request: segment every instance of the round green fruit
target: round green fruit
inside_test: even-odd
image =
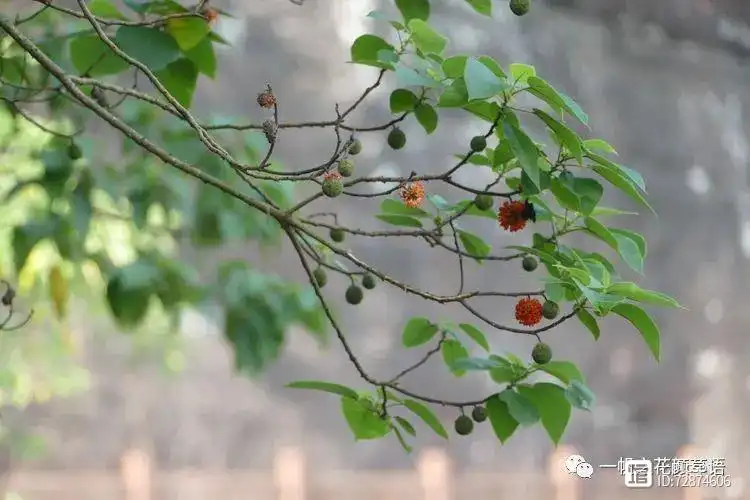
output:
[[[476,207],[480,210],[485,211],[491,209],[493,206],[494,200],[492,196],[485,194],[478,194],[475,198],[474,203]]]
[[[330,234],[329,234],[332,241],[339,243],[344,241],[345,237],[345,231],[342,229],[338,228],[334,228],[330,230]]]
[[[472,432],[474,427],[474,423],[471,418],[465,415],[460,415],[455,421],[454,426],[455,430],[458,435],[464,436],[468,435]]]
[[[77,160],[81,158],[83,155],[81,148],[74,142],[71,142],[68,147],[67,153],[69,158],[73,160]]]
[[[362,146],[361,142],[357,139],[355,139],[351,144],[349,148],[349,154],[353,155],[357,155],[361,152],[362,148]]]
[[[470,143],[470,147],[473,152],[481,152],[485,150],[487,146],[487,142],[485,136],[476,136],[471,139]]]
[[[542,314],[546,319],[551,320],[555,319],[559,313],[559,307],[557,303],[549,300],[544,302],[542,312]]]
[[[366,289],[370,290],[374,289],[376,285],[376,281],[374,276],[368,273],[363,276],[362,281],[362,286]]]
[[[353,175],[354,171],[354,164],[351,160],[346,159],[339,161],[337,169],[339,173],[340,173],[342,177],[349,177]]]
[[[540,365],[546,364],[550,362],[552,358],[552,351],[550,346],[544,343],[540,342],[533,347],[532,353],[532,358],[534,362]]]
[[[522,261],[522,266],[525,271],[530,272],[534,271],[537,268],[538,264],[537,260],[534,257],[530,256],[525,256]]]
[[[343,182],[339,179],[325,179],[322,184],[322,191],[325,196],[332,198],[339,196],[343,191]]]
[[[476,406],[472,411],[472,418],[475,422],[480,423],[486,420],[487,419],[487,415],[486,410],[483,406]]]
[[[510,9],[514,14],[518,16],[522,16],[528,13],[530,9],[530,0],[510,0]]]
[[[345,293],[345,298],[347,302],[352,305],[356,305],[362,302],[364,294],[362,290],[359,286],[352,284],[347,289]]]
[[[319,288],[324,287],[327,283],[327,272],[321,267],[317,267],[313,272],[313,277]]]
[[[389,133],[387,138],[387,142],[390,147],[395,150],[401,149],[405,146],[406,142],[406,136],[404,132],[398,127],[394,127]]]

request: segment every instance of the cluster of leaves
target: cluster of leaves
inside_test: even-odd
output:
[[[71,130],[86,130],[92,113],[123,135],[122,153],[112,165],[70,130],[49,132],[56,137],[38,156],[39,172],[19,181],[14,193],[31,186],[42,187],[46,198],[33,218],[14,229],[15,268],[21,273],[41,242],[52,241],[58,265],[81,266],[91,262],[99,270],[112,314],[124,328],[136,328],[155,305],[172,314],[184,306],[219,301],[224,307],[225,338],[234,346],[237,369],[254,374],[279,353],[287,325],[296,321],[322,336],[329,324],[369,390],[361,391],[333,382],[301,381],[290,386],[339,394],[343,413],[357,440],[395,435],[408,451],[407,435],[417,434],[409,416],[416,416],[441,437],[449,434],[429,405],[456,407],[455,431],[462,436],[487,418],[500,441],[506,442],[518,427],[541,423],[556,444],[561,438],[574,408],[589,410],[595,399],[576,365],[556,358],[540,335],[574,317],[598,339],[600,319],[614,313],[635,326],[657,360],[660,355],[659,329],[644,306],[680,307],[671,296],[642,288],[622,275],[621,264],[642,275],[647,247],[642,235],[610,224],[609,218],[632,213],[600,205],[607,183],[649,210],[645,181],[635,170],[617,162],[615,149],[601,138],[589,137],[589,117],[572,98],[537,75],[536,69],[523,63],[504,66],[488,55],[448,54],[448,40],[430,21],[431,2],[395,0],[399,20],[379,11],[369,14],[392,27],[390,39],[364,33],[351,46],[351,62],[377,69],[376,81],[345,110],[336,105],[333,120],[299,123],[281,121],[283,99],[269,87],[258,94],[258,106],[270,116],[260,124],[198,120],[190,110],[198,76],[216,77],[215,44],[225,43],[210,26],[218,14],[203,1],[190,10],[172,0],[124,1],[130,11],[122,12],[109,0],[77,1],[77,10],[44,2],[38,11],[14,22],[1,17],[3,99],[18,119],[38,120],[25,110],[28,103],[46,101],[54,112],[65,111]],[[403,348],[430,347],[416,362],[389,379],[374,379],[350,346],[323,292],[332,271],[350,281],[343,298],[351,305],[359,305],[378,281],[439,304],[458,304],[491,329],[525,335],[536,340],[530,363],[510,353],[493,353],[486,334],[478,325],[437,323],[427,318],[413,318],[403,327]],[[445,109],[460,110],[485,124],[486,132],[474,138],[442,173],[401,177],[357,176],[356,159],[363,149],[357,135],[386,133],[385,142],[396,151],[408,146],[400,122],[414,118],[431,135]],[[421,290],[371,266],[341,244],[349,238],[408,237],[455,256],[460,274],[459,292],[448,296]],[[251,239],[274,244],[284,235],[296,252],[313,288],[302,288],[257,272],[241,261],[221,264],[212,283],[205,285],[176,253],[177,235],[188,235],[196,246],[210,246]],[[439,353],[455,377],[483,371],[499,386],[489,396],[472,401],[451,401],[406,390],[402,379]],[[479,265],[522,262],[518,269],[546,271],[536,292],[467,291],[464,275],[467,258]],[[279,137],[313,127],[331,129],[336,143],[332,155],[320,163],[286,170],[274,157]],[[384,198],[375,219],[394,229],[367,231],[341,226],[335,214],[308,210],[319,199],[363,196]],[[371,92],[392,78],[390,109],[394,117],[382,125],[354,126],[350,117]],[[495,231],[526,231],[528,244],[505,247],[499,254],[482,237],[462,226],[464,219],[492,219]],[[524,328],[499,324],[470,304],[477,296],[516,302],[515,317]],[[105,221],[113,217],[127,225],[131,251],[119,256],[108,241]],[[48,30],[35,41],[30,26],[47,15],[73,18],[62,34]],[[483,169],[494,179],[480,190],[460,184],[453,175],[460,169]],[[585,234],[609,249],[598,252],[572,246],[565,237],[573,233]],[[548,130],[548,144],[538,143],[527,133],[527,119]],[[314,194],[296,200],[290,188],[295,182],[319,186]],[[492,0],[465,0],[481,15],[492,15]],[[396,186],[370,195],[356,190],[371,183],[392,183]],[[517,16],[528,13],[529,1],[513,0],[508,5]],[[138,90],[138,76],[150,81],[151,91]],[[449,187],[451,194],[435,195],[437,184]],[[137,83],[129,87],[116,83],[128,76]]]

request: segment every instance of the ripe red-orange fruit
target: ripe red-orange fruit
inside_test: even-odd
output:
[[[522,201],[507,201],[502,204],[497,216],[499,224],[506,230],[512,232],[516,232],[524,229],[527,223],[527,219],[524,215],[525,205]]]
[[[416,181],[405,185],[401,190],[401,199],[407,207],[414,208],[418,208],[424,200],[425,196],[425,192],[424,183],[420,181]]]
[[[543,305],[538,299],[527,297],[519,300],[515,308],[515,318],[522,325],[530,327],[537,325],[541,322],[543,315]]]

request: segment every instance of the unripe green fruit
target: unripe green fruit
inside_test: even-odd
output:
[[[468,435],[472,432],[474,427],[474,423],[471,418],[465,415],[460,415],[455,421],[454,426],[455,430],[458,435],[464,436]]]
[[[487,146],[487,142],[485,136],[476,136],[471,139],[470,143],[470,147],[473,152],[480,152],[485,150]]]
[[[73,160],[77,160],[81,158],[82,156],[82,151],[78,145],[74,142],[71,142],[68,147],[67,153],[69,158]]]
[[[368,273],[363,276],[362,281],[362,286],[366,289],[370,290],[374,289],[376,285],[376,281],[374,276],[373,275]]]
[[[559,307],[557,303],[547,300],[543,305],[542,314],[546,319],[551,320],[555,319],[559,313]]]
[[[476,207],[480,210],[486,211],[493,207],[494,200],[492,196],[485,194],[478,194],[475,198],[474,203]]]
[[[402,149],[406,143],[406,137],[404,132],[398,127],[394,127],[389,133],[387,140],[388,146],[395,150]]]
[[[530,8],[530,0],[510,0],[510,9],[514,14],[518,16],[522,16],[528,13]]]
[[[531,256],[527,256],[523,258],[522,262],[522,266],[525,271],[530,272],[534,271],[537,268],[538,264],[537,260],[533,257]]]
[[[362,148],[362,146],[361,142],[357,139],[355,139],[352,143],[349,148],[349,154],[353,155],[357,155],[361,152]]]
[[[343,191],[343,182],[339,179],[325,179],[322,184],[322,191],[325,196],[332,198],[339,196]]]
[[[315,281],[320,288],[324,287],[327,283],[327,275],[325,271],[322,267],[317,267],[313,272],[313,277]]]
[[[343,177],[349,177],[353,175],[354,171],[354,164],[351,160],[345,159],[339,162],[337,170],[341,175]]]
[[[352,284],[347,289],[345,293],[345,298],[348,303],[352,305],[356,305],[360,303],[363,299],[364,294],[362,290],[359,286]]]
[[[339,243],[344,241],[345,237],[345,232],[343,229],[335,228],[330,230],[330,234],[329,234],[332,241]]]
[[[472,411],[472,417],[475,422],[480,423],[486,420],[487,416],[486,409],[482,406],[476,406]]]
[[[533,347],[532,353],[532,358],[534,362],[540,365],[546,364],[550,362],[552,358],[552,351],[550,346],[544,343],[540,342]]]

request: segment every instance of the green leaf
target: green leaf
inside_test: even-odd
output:
[[[175,40],[182,51],[189,51],[195,47],[210,33],[211,29],[209,24],[206,20],[196,17],[185,17],[181,18],[172,18],[167,20],[166,25],[166,30]]]
[[[502,444],[506,443],[510,438],[518,427],[519,423],[512,415],[507,404],[500,399],[499,395],[495,395],[488,399],[486,406],[489,420],[495,434]]]
[[[402,342],[404,346],[408,348],[420,346],[429,341],[436,335],[439,329],[437,325],[431,322],[427,318],[419,317],[414,317],[407,322],[402,334]]]
[[[353,43],[351,47],[351,58],[353,62],[360,64],[372,66],[387,69],[391,69],[394,65],[390,62],[383,62],[379,54],[381,50],[395,53],[394,47],[378,36],[369,34],[365,34],[357,38]]]
[[[582,410],[589,411],[595,403],[595,396],[591,390],[582,382],[578,380],[572,380],[565,390],[565,396],[572,406]]]
[[[288,388],[315,390],[331,393],[357,400],[359,398],[358,394],[355,390],[339,384],[320,381],[298,381],[287,384]]]
[[[136,26],[121,26],[117,31],[114,40],[123,51],[146,66],[153,71],[159,71],[180,57],[180,48],[173,37],[158,29]]]
[[[462,55],[457,55],[445,59],[441,66],[444,73],[447,78],[455,79],[460,78],[463,76],[468,56]]]
[[[397,438],[400,444],[407,454],[412,452],[413,448],[407,443],[399,428],[391,424],[392,426],[393,431]]]
[[[430,105],[425,103],[419,103],[415,109],[415,116],[420,124],[428,134],[432,134],[436,130],[438,123],[438,115],[434,108]]]
[[[185,52],[185,56],[195,64],[199,71],[201,73],[212,79],[216,77],[217,63],[216,55],[213,44],[207,36],[193,48]]]
[[[598,164],[622,175],[640,190],[645,193],[646,189],[645,181],[641,175],[641,174],[630,168],[620,164],[613,162],[606,158],[596,154],[589,152],[586,156]]]
[[[428,23],[421,19],[412,19],[407,24],[409,31],[411,32],[413,41],[418,50],[426,54],[433,53],[438,55],[442,53],[447,45],[448,41],[445,37],[433,29]]]
[[[356,440],[366,440],[377,439],[383,437],[389,433],[391,429],[386,420],[379,415],[367,404],[367,400],[363,398],[357,399],[353,399],[349,397],[341,397],[341,404],[342,412]]]
[[[654,209],[650,205],[634,183],[621,172],[599,164],[591,167],[594,171],[611,184],[619,189],[632,199],[646,207],[653,213],[655,213]]]
[[[396,5],[406,23],[413,19],[419,19],[424,21],[428,20],[430,13],[430,7],[429,0],[395,0]]]
[[[522,361],[515,359],[507,359],[501,356],[495,355],[491,355],[490,360],[498,365],[497,367],[491,368],[490,371],[490,378],[496,383],[501,384],[511,382],[516,382],[522,379],[527,373],[526,365]],[[511,358],[510,354],[506,355]]]
[[[458,325],[470,338],[482,347],[485,351],[489,352],[490,348],[489,344],[484,333],[480,330],[471,324],[462,323]]]
[[[474,101],[462,106],[463,109],[480,118],[488,122],[493,123],[495,122],[501,110],[500,106],[496,102],[478,101]],[[514,116],[513,114],[508,116]]]
[[[390,96],[390,111],[394,114],[413,111],[419,102],[419,98],[412,92],[406,89],[395,89]]]
[[[638,212],[626,211],[622,210],[608,207],[596,206],[590,215],[597,217],[601,217],[621,215],[638,215]]]
[[[618,251],[618,242],[614,235],[602,224],[592,217],[585,217],[584,222],[587,230],[596,236],[612,248]]]
[[[430,216],[429,212],[417,207],[408,207],[401,201],[390,199],[386,199],[381,203],[380,208],[381,212],[385,214],[398,215],[403,215],[421,218]]]
[[[540,419],[539,413],[531,400],[510,389],[507,389],[499,394],[500,399],[507,404],[509,413],[520,425],[526,427],[536,424]]]
[[[127,20],[128,18],[121,13],[113,2],[109,0],[91,0],[87,5],[92,14],[96,16],[111,19]]]
[[[588,126],[588,115],[581,109],[579,105],[568,96],[552,87],[549,83],[535,76],[531,76],[526,80],[529,86],[528,91],[548,104],[553,109],[559,112],[564,110],[574,116],[583,124]]]
[[[603,195],[603,188],[601,184],[594,179],[574,177],[571,188],[579,198],[580,202],[580,212],[584,215],[590,215],[596,208]]]
[[[636,233],[621,229],[613,228],[609,228],[609,231],[617,241],[617,245],[618,253],[630,268],[643,275],[643,268],[646,252],[646,243],[644,238]]]
[[[469,232],[461,230],[458,230],[458,236],[467,254],[473,258],[478,262],[482,263],[482,258],[487,257],[491,251],[491,246],[479,237]]]
[[[403,403],[405,407],[417,416],[437,434],[443,438],[448,439],[448,435],[447,432],[435,414],[428,407],[413,399],[404,399]]]
[[[492,17],[492,4],[491,0],[465,0],[476,12],[488,17]]]
[[[538,163],[539,153],[535,143],[520,129],[505,121],[503,125],[503,130],[513,153],[518,159],[521,167],[528,176],[531,181],[538,187],[540,187],[540,171]]]
[[[441,353],[444,361],[455,377],[462,377],[467,372],[456,364],[460,360],[468,358],[469,354],[465,347],[457,340],[448,339],[444,341],[441,347]]]
[[[552,361],[546,364],[537,366],[539,369],[557,378],[565,383],[569,383],[574,380],[577,380],[582,382],[585,380],[582,373],[574,363],[567,361]]]
[[[580,212],[580,199],[561,178],[552,178],[550,185],[550,190],[561,207],[576,212]]]
[[[600,336],[600,329],[597,322],[596,318],[584,309],[580,309],[576,314],[576,315],[579,320],[591,333],[595,340],[598,340]]]
[[[461,78],[458,78],[445,88],[438,99],[438,106],[450,108],[453,107],[462,107],[468,103],[468,92],[465,81]]]
[[[387,214],[379,214],[375,217],[382,221],[395,226],[421,228],[422,224],[419,220],[412,217],[403,215]]]
[[[612,308],[612,312],[626,319],[638,330],[657,362],[660,361],[660,332],[658,327],[651,317],[642,309],[636,305],[623,303],[619,304]]]
[[[535,108],[532,112],[541,119],[554,133],[558,138],[564,147],[568,149],[581,166],[583,164],[583,148],[581,139],[573,130],[543,111]]]
[[[404,65],[400,65],[395,68],[396,84],[405,87],[421,87],[436,88],[442,85],[434,79],[426,72],[422,70],[416,70]]]
[[[454,364],[454,368],[466,371],[487,371],[497,369],[505,368],[507,365],[498,360],[493,358],[486,358],[466,357],[456,361]]]
[[[94,77],[118,74],[129,68],[128,63],[112,52],[110,48],[97,35],[81,35],[71,40],[69,46],[71,62],[76,70],[82,75],[87,74]]]
[[[572,411],[572,407],[565,395],[565,389],[555,384],[542,382],[537,383],[530,387],[522,386],[518,388],[519,393],[531,401],[534,405],[540,416],[542,424],[554,444],[558,445],[569,423]]]
[[[607,293],[619,295],[643,303],[666,307],[678,308],[682,308],[678,301],[667,295],[657,291],[647,290],[640,287],[636,284],[632,282],[620,282],[610,285],[607,289]]]
[[[506,88],[505,84],[501,79],[484,64],[474,57],[469,57],[466,61],[463,75],[467,90],[469,100],[486,99],[494,96]]]
[[[534,67],[529,65],[518,63],[513,63],[509,65],[509,71],[512,79],[515,85],[518,86],[527,84],[529,78],[536,76],[536,71]]]
[[[587,151],[593,152],[594,151],[598,151],[603,152],[609,154],[613,154],[617,155],[617,152],[612,145],[601,139],[589,139],[582,142]]]
[[[416,430],[410,422],[404,418],[399,416],[395,416],[393,417],[396,422],[404,431],[413,436],[416,436]]]
[[[182,58],[171,63],[165,68],[155,74],[159,80],[166,89],[180,104],[186,108],[190,108],[197,83],[197,79],[199,74],[197,66],[190,59]]]

